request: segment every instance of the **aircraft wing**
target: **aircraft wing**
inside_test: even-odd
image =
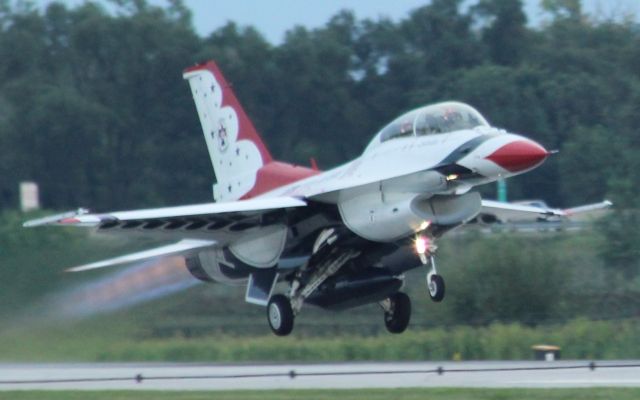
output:
[[[270,211],[287,208],[306,206],[306,202],[300,199],[291,197],[278,197],[274,198],[261,198],[228,202],[209,203],[194,205],[125,211],[119,211],[101,214],[92,214],[81,208],[76,212],[65,213],[25,222],[23,227],[33,227],[45,225],[79,226],[105,228],[119,225],[125,229],[139,226],[149,230],[166,228],[170,229],[187,228],[189,223],[215,221],[217,217],[233,217],[233,215],[240,215],[263,214]],[[184,222],[184,225],[167,227],[168,222]]]
[[[275,198],[260,198],[228,202],[210,203],[186,206],[111,212],[102,214],[92,214],[83,209],[77,211],[55,215],[25,222],[24,227],[34,227],[47,225],[62,226],[76,226],[94,228],[97,232],[121,235],[135,235],[159,239],[178,240],[172,244],[70,269],[76,271],[98,268],[170,255],[185,254],[195,249],[217,245],[222,246],[256,232],[261,232],[257,228],[284,223],[287,212],[292,209],[307,206],[306,202],[297,198],[289,197],[277,197]]]
[[[485,222],[533,222],[541,220],[558,220],[567,218],[571,218],[578,215],[592,215],[596,212],[610,207],[612,203],[606,200],[602,202],[568,209],[556,209],[530,204],[507,203],[490,200],[482,200],[482,208],[478,217]]]

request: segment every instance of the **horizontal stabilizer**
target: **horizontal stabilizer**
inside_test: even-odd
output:
[[[67,272],[77,272],[108,267],[117,265],[126,264],[138,261],[154,258],[187,253],[192,250],[210,246],[215,244],[215,241],[199,240],[185,239],[176,243],[147,250],[117,257],[110,259],[75,267],[68,269]]]
[[[562,211],[530,205],[508,203],[490,200],[482,200],[482,207],[481,214],[488,214],[495,215],[499,220],[504,221],[535,220],[538,218],[559,217],[563,217],[564,213]]]
[[[530,222],[538,220],[556,221],[569,219],[573,221],[580,219],[586,220],[597,217],[613,204],[607,200],[597,203],[591,204],[565,209],[558,209],[549,207],[542,201],[534,201],[514,203],[508,203],[489,200],[483,200],[481,214],[490,215],[495,217],[497,221],[504,222]]]
[[[563,210],[564,214],[569,217],[580,215],[585,215],[594,213],[598,211],[604,210],[612,206],[613,202],[606,200],[597,203],[580,206],[566,209]]]

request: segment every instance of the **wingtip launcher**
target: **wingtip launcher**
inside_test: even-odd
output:
[[[72,211],[53,215],[27,221],[23,223],[23,227],[29,228],[50,225],[59,225],[63,226],[67,225],[82,226],[94,226],[100,223],[100,219],[89,215],[88,216],[89,210],[80,207],[79,209]]]

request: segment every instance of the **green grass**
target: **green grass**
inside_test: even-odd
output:
[[[227,362],[250,361],[363,361],[374,360],[482,360],[487,359],[518,360],[531,358],[531,346],[540,343],[550,343],[562,346],[564,358],[574,359],[597,359],[640,358],[640,325],[631,321],[617,323],[577,320],[565,325],[550,327],[530,328],[515,324],[495,324],[485,328],[459,327],[408,331],[401,335],[382,334],[369,337],[347,335],[328,338],[312,338],[295,336],[286,339],[270,336],[237,338],[226,336],[205,337],[196,339],[174,338],[145,340],[138,342],[119,342],[105,349],[99,356],[99,361],[223,361]]]
[[[234,336],[226,334],[215,334],[192,338],[183,337],[151,338],[136,333],[136,325],[124,318],[98,318],[92,321],[41,328],[14,329],[0,334],[0,361],[13,362],[97,361],[204,362],[290,362],[373,361],[478,360],[490,359],[509,360],[531,359],[532,355],[531,345],[542,343],[560,345],[564,359],[619,359],[640,358],[640,322],[632,320],[611,322],[580,319],[565,324],[531,328],[516,324],[496,324],[486,327],[459,326],[450,328],[414,329],[399,335],[381,334],[369,336],[355,335],[338,335],[331,337],[310,337],[300,334],[285,338],[276,337],[270,334],[259,336]]]
[[[640,396],[640,389],[636,388],[543,389],[388,389],[366,390],[303,390],[287,391],[277,390],[271,391],[195,392],[127,391],[105,391],[101,392],[79,391],[28,391],[0,392],[0,399],[31,400],[100,400],[104,399],[113,400],[154,400],[158,399],[187,400],[215,399],[220,400],[287,400],[291,399],[318,400],[354,400],[358,399],[377,400],[397,399],[410,400],[512,400],[572,400],[576,399],[587,400],[637,400]]]

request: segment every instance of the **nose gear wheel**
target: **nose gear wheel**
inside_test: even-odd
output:
[[[444,299],[445,293],[445,285],[444,280],[441,275],[436,274],[432,274],[427,276],[427,285],[430,298],[435,302],[440,302]]]
[[[428,263],[424,265],[430,265],[426,278],[426,283],[429,295],[433,302],[440,302],[444,299],[445,293],[445,283],[443,277],[437,273],[435,258],[434,254],[430,254],[428,258]]]

